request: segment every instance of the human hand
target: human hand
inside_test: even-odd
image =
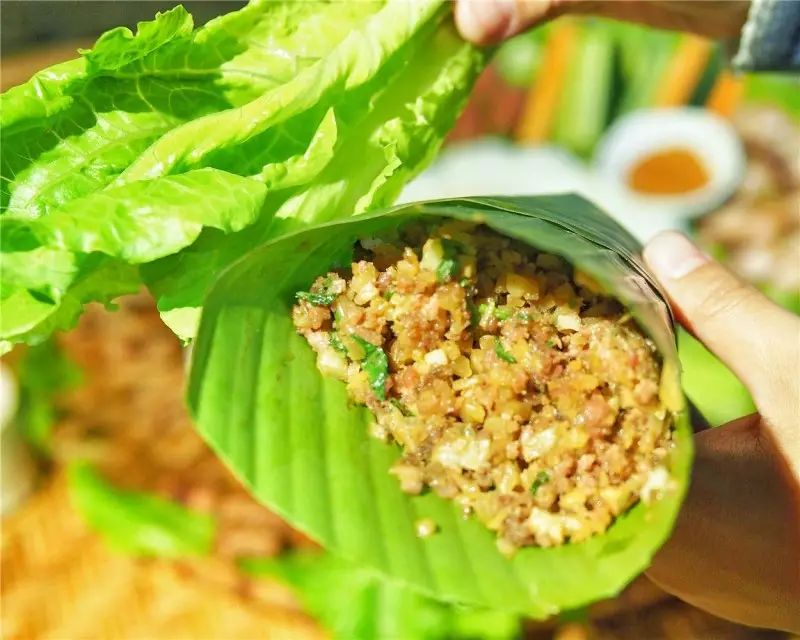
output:
[[[655,558],[648,574],[657,584],[686,601],[719,616],[750,625],[800,631],[800,419],[800,319],[777,306],[702,253],[681,234],[666,231],[647,245],[643,255],[669,296],[679,320],[736,373],[750,391],[760,413],[696,434],[696,456],[691,485],[673,535]]]
[[[567,14],[590,14],[643,24],[659,28],[693,32],[711,38],[737,38],[747,17],[750,0],[511,0],[456,0],[456,23],[463,37],[475,43],[484,45],[496,43],[545,21]]]

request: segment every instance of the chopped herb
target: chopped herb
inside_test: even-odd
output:
[[[404,417],[413,417],[414,415],[412,411],[402,402],[396,398],[390,398],[390,403],[398,409]]]
[[[467,288],[471,286],[471,282],[469,278],[464,277],[459,281],[459,285],[464,288]]]
[[[336,323],[338,324],[342,322],[343,316],[343,315],[341,311],[338,307],[334,310],[334,318]]]
[[[304,300],[316,306],[328,306],[332,304],[338,295],[334,293],[316,293],[303,291],[299,291],[295,293],[297,300]]]
[[[347,356],[348,352],[346,347],[343,343],[340,337],[337,333],[333,332],[331,335],[329,342],[332,348],[343,355]]]
[[[389,301],[394,296],[395,292],[396,291],[390,290],[386,290],[382,295],[385,300]]]
[[[481,303],[478,307],[479,320],[481,320],[489,313],[493,313],[494,303],[490,302],[488,303]]]
[[[452,278],[458,272],[458,264],[457,260],[450,258],[444,258],[439,264],[436,270],[437,281],[441,283],[445,282]]]
[[[498,357],[506,362],[511,363],[516,363],[516,358],[507,351],[502,344],[501,340],[499,338],[495,340],[495,352]]]
[[[328,306],[332,304],[336,298],[338,294],[331,290],[333,282],[331,276],[327,276],[322,280],[321,290],[317,292],[312,292],[300,291],[295,293],[297,300],[304,300],[316,306]]]
[[[470,301],[468,301],[467,305],[470,315],[470,324],[472,328],[477,327],[480,322],[481,315],[478,307],[477,307]]]
[[[516,314],[516,317],[520,320],[524,322],[528,322],[532,319],[529,313],[523,311]]]
[[[530,488],[530,493],[535,496],[539,488],[543,485],[550,481],[550,475],[545,471],[540,471],[536,476]]]
[[[382,348],[374,345],[357,335],[352,335],[353,339],[365,350],[365,358],[361,361],[361,366],[367,375],[371,389],[380,400],[385,400],[385,386],[388,376],[388,360],[386,355]]]
[[[442,244],[444,256],[436,270],[437,281],[441,283],[448,281],[457,273],[459,268],[458,259],[458,245],[452,241],[442,239]]]
[[[499,308],[495,308],[493,313],[496,318],[501,321],[507,320],[512,316],[512,312],[508,309]]]
[[[550,348],[556,348],[557,344],[553,338],[549,338],[545,341],[545,345]]]

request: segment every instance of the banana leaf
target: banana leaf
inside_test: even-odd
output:
[[[319,226],[288,235],[253,250],[229,268],[214,285],[207,298],[194,353],[189,386],[189,404],[201,433],[257,498],[333,552],[440,599],[510,611],[541,618],[615,594],[644,569],[670,533],[687,485],[691,459],[691,432],[679,383],[679,368],[671,318],[664,298],[638,258],[639,246],[629,234],[589,202],[572,195],[517,198],[473,198],[417,203]],[[473,518],[464,519],[455,504],[432,493],[414,497],[404,494],[388,471],[400,449],[368,436],[369,411],[349,403],[344,383],[318,374],[314,352],[295,330],[290,315],[295,293],[334,265],[348,264],[355,240],[392,230],[411,220],[432,221],[443,218],[481,222],[500,233],[564,257],[598,281],[629,308],[657,346],[663,358],[662,396],[675,417],[674,449],[669,465],[675,488],[658,500],[634,506],[603,534],[578,543],[549,548],[524,548],[509,559],[497,550],[494,534]],[[422,517],[430,517],[440,526],[437,534],[423,540],[416,536],[414,523]]]
[[[335,640],[518,640],[521,636],[521,619],[512,613],[447,605],[386,580],[368,570],[353,565],[329,554],[303,550],[290,552],[274,558],[243,558],[238,567],[250,577],[276,579],[291,587],[306,609]]]

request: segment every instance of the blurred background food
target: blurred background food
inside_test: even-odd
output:
[[[501,613],[464,610],[432,601],[333,559],[250,497],[193,430],[183,403],[186,354],[145,295],[123,299],[115,313],[94,307],[74,331],[4,358],[2,371],[3,471],[2,592],[3,638],[191,637],[360,638],[785,638],[784,634],[749,629],[725,622],[674,600],[642,577],[618,598],[544,624],[532,624]],[[664,227],[692,232],[708,250],[787,308],[800,314],[800,92],[797,79],[777,76],[735,76],[725,69],[725,53],[719,45],[691,36],[591,19],[570,19],[518,37],[501,47],[437,162],[405,190],[403,200],[484,193],[518,194],[575,190],[599,202],[643,240]],[[149,18],[171,2],[8,2],[2,10],[2,89],[24,82],[37,69],[71,57],[105,28]],[[679,337],[686,392],[706,421],[715,426],[752,410],[752,400],[731,373],[686,333]],[[187,8],[202,21],[242,3],[188,1]]]

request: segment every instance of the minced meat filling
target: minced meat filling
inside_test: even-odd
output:
[[[427,487],[456,503],[497,533],[499,549],[507,553],[528,545],[551,546],[583,540],[608,528],[614,518],[641,498],[645,500],[667,488],[671,417],[659,398],[660,365],[654,347],[616,301],[601,293],[596,284],[555,255],[544,254],[480,226],[456,221],[433,228],[407,226],[395,240],[362,240],[351,268],[320,276],[307,292],[298,292],[293,314],[294,325],[316,352],[320,371],[345,381],[352,400],[367,405],[376,416],[372,435],[399,444],[404,454],[392,469],[405,493],[418,494]]]

